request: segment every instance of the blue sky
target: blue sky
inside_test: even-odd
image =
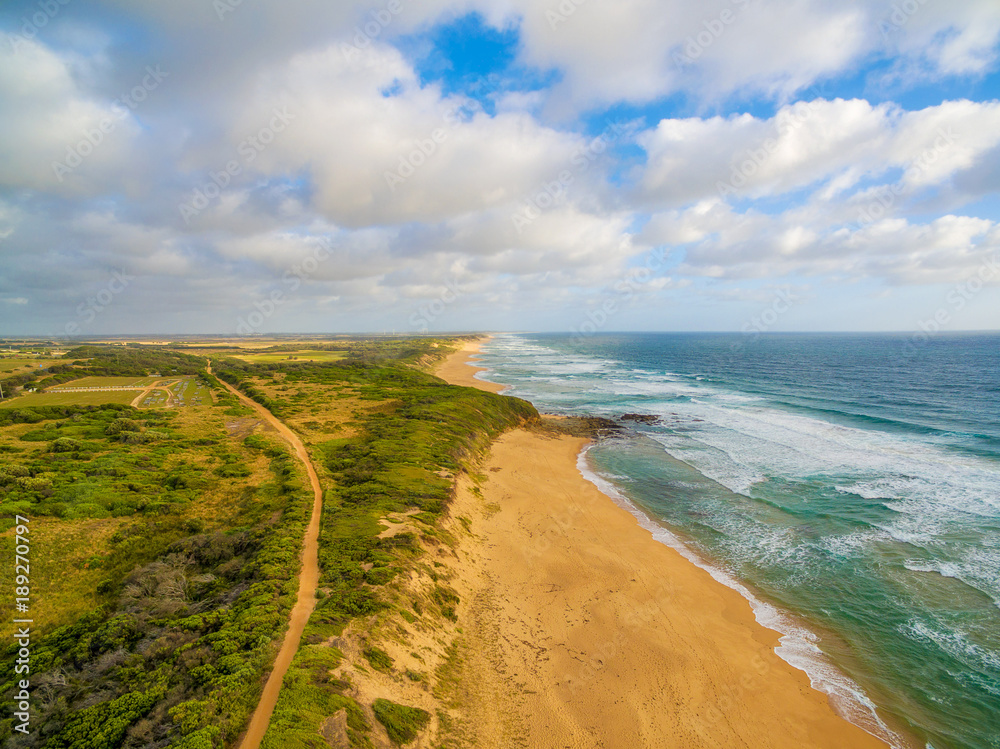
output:
[[[0,21],[0,334],[64,335],[491,330],[959,330],[1000,328],[1000,7],[993,0],[878,2],[575,0],[403,0],[366,3],[113,0],[61,3],[5,2]]]

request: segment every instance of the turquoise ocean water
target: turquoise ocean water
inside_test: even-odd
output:
[[[778,654],[807,673],[847,717],[898,746],[913,744],[941,749],[995,749],[1000,746],[1000,334],[947,335],[923,340],[901,335],[843,335],[615,334],[585,338],[557,335],[498,335],[483,347],[484,378],[508,385],[507,393],[531,400],[542,412],[617,416],[629,412],[658,415],[659,424],[638,426],[635,436],[600,442],[580,458],[585,475],[626,506],[664,542],[672,545],[750,599],[759,621],[784,633]]]

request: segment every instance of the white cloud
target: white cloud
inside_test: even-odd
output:
[[[275,107],[286,108],[291,118],[286,131],[276,134],[272,143],[253,154],[252,170],[272,175],[305,174],[315,187],[315,208],[340,224],[358,226],[416,220],[434,221],[514,200],[567,167],[583,140],[578,136],[545,128],[524,112],[504,112],[491,117],[460,98],[443,97],[435,86],[420,86],[413,71],[396,50],[378,44],[347,56],[336,45],[296,56],[282,67],[265,74],[257,99],[240,110],[229,127],[231,150],[239,150],[238,142],[266,126]]]
[[[875,0],[845,4],[823,0],[718,0],[694,3],[677,0],[624,0],[613,4],[554,0],[521,0],[515,4],[522,19],[523,59],[535,65],[556,67],[566,73],[558,93],[563,111],[617,101],[647,102],[682,90],[708,103],[735,94],[764,94],[782,101],[830,77],[848,72],[867,58],[896,55],[899,68],[911,67],[925,75],[961,75],[983,72],[997,61],[997,42],[1000,37],[1000,11],[994,0],[970,0],[957,7],[953,4],[914,1],[917,10],[892,21],[893,9],[906,3],[889,4]]]
[[[78,193],[92,188],[95,179],[106,179],[126,155],[129,140],[138,131],[127,109],[110,101],[99,101],[79,86],[67,61],[42,44],[13,35],[0,34],[0,101],[4,102],[4,115],[0,120],[0,186],[19,187]]]
[[[908,193],[923,187],[942,184],[986,158],[997,158],[993,151],[1000,142],[1000,102],[951,101],[910,113],[888,104],[874,106],[863,100],[819,100],[784,106],[771,119],[763,120],[744,114],[725,118],[662,120],[656,128],[641,135],[639,141],[649,155],[641,186],[647,199],[656,203],[680,205],[715,196],[755,197],[780,195],[830,181],[824,195],[828,200],[854,187],[864,178],[878,178],[893,169],[905,170],[900,182]]]
[[[825,276],[832,280],[853,281],[875,278],[894,285],[936,284],[963,281],[986,263],[1000,261],[1000,224],[990,220],[967,216],[946,215],[927,223],[912,223],[905,219],[884,219],[862,226],[844,226],[830,220],[828,215],[813,205],[771,216],[756,212],[738,213],[720,201],[706,201],[687,210],[666,212],[654,215],[639,238],[642,242],[684,245],[683,261],[676,270],[678,274],[730,279],[796,276]],[[1000,272],[991,283],[1000,284]]]

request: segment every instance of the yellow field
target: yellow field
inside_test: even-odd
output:
[[[269,363],[290,361],[317,362],[336,361],[345,358],[345,352],[339,351],[299,350],[295,351],[236,354],[230,354],[235,358],[254,363]]]
[[[70,363],[68,360],[31,357],[26,356],[13,358],[4,357],[0,358],[0,374],[5,374],[13,372],[21,373],[33,369],[44,368],[56,364],[66,364]]]

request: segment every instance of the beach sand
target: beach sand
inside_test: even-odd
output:
[[[476,485],[471,478],[462,480],[450,516],[461,519],[458,573],[464,661],[456,682],[457,710],[467,739],[483,747],[720,747],[865,749],[887,745],[836,715],[824,694],[812,689],[805,674],[789,666],[774,653],[779,634],[757,624],[747,601],[653,537],[633,517],[581,476],[575,464],[585,440],[524,430],[508,432],[495,443],[483,470],[488,479]],[[453,356],[437,373],[451,382],[486,388],[463,362],[473,346]]]
[[[452,384],[474,387],[491,392],[497,393],[504,389],[504,386],[476,379],[474,375],[478,372],[483,371],[487,368],[470,366],[468,362],[473,361],[481,346],[489,337],[485,337],[480,339],[464,343],[461,348],[449,355],[437,369],[435,374],[448,382]]]

